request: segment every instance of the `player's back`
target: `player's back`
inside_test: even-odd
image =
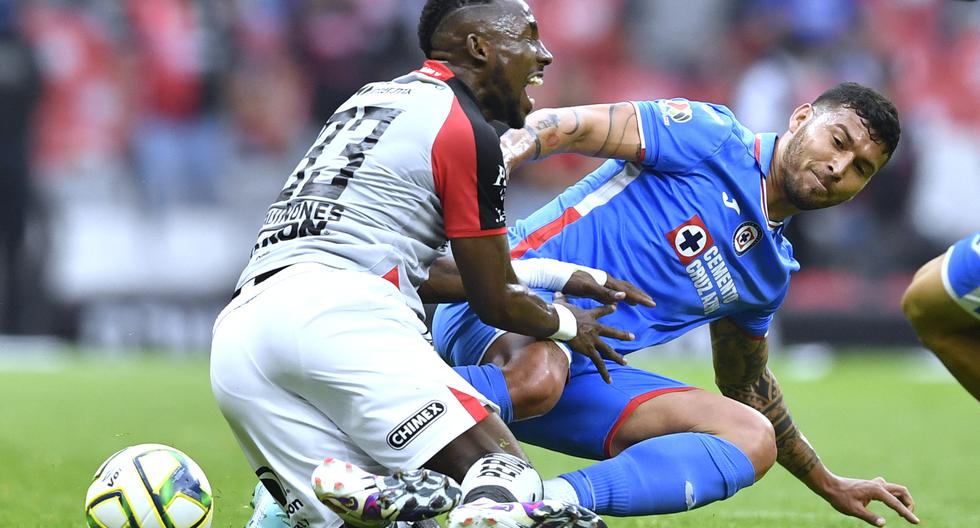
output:
[[[789,244],[782,236],[782,227],[768,222],[764,205],[764,180],[775,139],[773,135],[756,135],[743,128],[724,107],[680,100],[637,104],[648,150],[643,163],[609,161],[525,220],[520,221],[509,231],[513,257],[548,257],[600,268],[640,286],[658,302],[655,308],[623,306],[603,321],[636,332],[637,341],[616,343],[618,349],[628,351],[660,343],[714,319],[731,315],[751,334],[764,335],[773,311],[783,300],[791,271],[798,269]]]
[[[367,84],[345,102],[328,120],[305,157],[288,178],[279,196],[268,210],[249,263],[239,280],[239,285],[262,273],[299,262],[317,262],[341,269],[353,269],[383,276],[395,284],[418,311],[422,308],[415,289],[427,276],[427,269],[447,240],[445,199],[452,199],[452,189],[461,182],[447,180],[461,171],[439,166],[442,159],[457,158],[477,164],[475,138],[489,128],[461,83],[449,81],[453,73],[437,64],[426,63],[426,67],[392,81]]]

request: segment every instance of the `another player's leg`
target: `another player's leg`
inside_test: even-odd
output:
[[[546,496],[576,501],[600,514],[635,516],[684,511],[726,498],[760,478],[775,461],[775,445],[772,427],[764,417],[745,406],[721,396],[685,386],[673,380],[627,367],[610,369],[613,386],[605,385],[596,372],[574,375],[560,402],[552,412],[542,417],[513,424],[514,431],[521,440],[578,456],[603,460],[593,465],[546,482]]]
[[[558,402],[568,376],[569,354],[567,350],[554,342],[504,332],[484,324],[466,303],[439,305],[434,315],[432,337],[437,350],[446,362],[454,366],[455,371],[482,394],[499,407],[501,418],[507,423],[540,415],[549,411]]]
[[[433,339],[441,355],[452,364],[464,365],[469,379],[486,378],[494,384],[489,390],[478,386],[485,394],[508,393],[514,416],[534,415],[535,402],[546,402],[551,395],[561,394],[553,410],[538,418],[514,422],[511,426],[520,440],[576,456],[604,460],[592,467],[546,482],[546,497],[577,501],[601,514],[630,515],[684,511],[690,502],[697,506],[732,495],[736,490],[749,485],[772,465],[776,453],[772,428],[762,415],[732,400],[690,388],[673,380],[628,367],[609,364],[613,385],[606,385],[587,361],[573,357],[572,375],[566,387],[563,383],[568,361],[553,343],[498,332],[482,323],[463,305],[442,305],[433,319]],[[688,421],[673,418],[668,421],[658,414],[663,406],[679,408]],[[526,374],[538,371],[563,374],[530,380]],[[688,485],[694,497],[689,502]]]
[[[924,345],[936,354],[950,372],[972,396],[980,401],[980,281],[976,278],[966,284],[966,294],[960,295],[954,290],[950,292],[944,284],[943,271],[945,265],[948,282],[951,273],[954,281],[961,276],[967,275],[972,264],[974,275],[980,275],[980,258],[969,250],[963,254],[953,254],[949,252],[934,259],[921,267],[903,296],[902,307],[909,321]],[[952,257],[956,260],[951,263],[947,260]],[[974,285],[975,291],[967,290]],[[963,250],[954,246],[954,250]]]
[[[699,390],[686,392],[667,393],[641,404],[614,435],[608,445],[610,458],[586,468],[562,476],[580,496],[588,499],[582,504],[605,514],[627,516],[680,512],[730,497],[762,477],[775,461],[776,452],[772,427],[764,417],[748,407],[718,395]],[[658,468],[651,472],[644,468]]]

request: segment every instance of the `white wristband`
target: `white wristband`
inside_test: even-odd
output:
[[[577,334],[577,321],[570,309],[565,306],[557,304],[552,304],[553,308],[558,316],[559,324],[557,331],[552,334],[549,339],[560,341],[567,341],[573,339]]]
[[[607,272],[602,270],[579,265],[574,265],[576,271],[581,271],[586,273],[592,276],[596,283],[601,286],[605,286],[608,276]]]
[[[511,262],[512,266],[519,281],[530,288],[538,288],[553,291],[561,291],[570,279],[574,272],[581,271],[589,274],[600,286],[604,286],[607,280],[607,272],[588,267],[545,258],[533,258],[531,259],[515,260]]]

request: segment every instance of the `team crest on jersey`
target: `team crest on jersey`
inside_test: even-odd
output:
[[[680,226],[671,231],[666,234],[667,239],[672,245],[676,253],[682,264],[687,265],[704,252],[705,250],[713,245],[713,239],[699,216],[695,215]]]
[[[664,124],[669,127],[669,121],[673,121],[679,123],[689,122],[693,116],[693,109],[689,101],[678,99],[671,100],[662,100],[658,101],[663,117]]]
[[[741,256],[758,243],[762,235],[761,227],[756,222],[746,221],[739,225],[733,236],[733,247],[737,255]]]

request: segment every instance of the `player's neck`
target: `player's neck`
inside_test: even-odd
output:
[[[446,66],[454,73],[455,77],[463,83],[470,92],[485,119],[488,121],[499,118],[497,116],[493,116],[484,103],[487,97],[486,90],[484,87],[487,83],[486,79],[481,76],[481,72],[465,67],[446,62]]]
[[[766,192],[766,203],[768,219],[774,222],[780,222],[800,211],[791,204],[784,191],[783,181],[784,175],[780,169],[781,165],[778,161],[782,158],[783,152],[782,137],[778,137],[776,141],[772,158],[770,162],[770,166],[768,176],[765,180]]]

